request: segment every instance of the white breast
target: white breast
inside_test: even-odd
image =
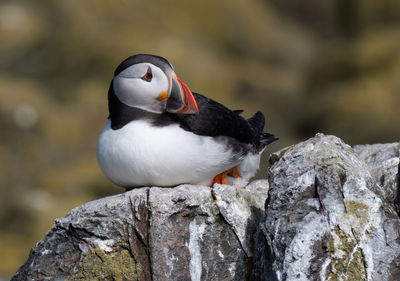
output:
[[[100,167],[108,178],[117,185],[125,187],[146,186],[172,186],[184,183],[210,185],[215,175],[239,164],[244,156],[236,155],[227,148],[223,142],[218,142],[214,137],[200,136],[184,130],[175,124],[163,127],[152,126],[144,121],[134,121],[117,130],[111,129],[111,123],[109,120],[98,139],[97,156]]]

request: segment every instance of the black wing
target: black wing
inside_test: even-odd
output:
[[[241,142],[248,143],[253,143],[259,137],[263,130],[265,121],[263,114],[259,112],[248,121],[239,115],[242,111],[232,111],[221,104],[197,93],[193,93],[199,109],[199,114],[187,115],[189,114],[170,114],[172,118],[179,122],[182,128],[195,133],[195,134],[207,136],[226,136],[231,137]]]

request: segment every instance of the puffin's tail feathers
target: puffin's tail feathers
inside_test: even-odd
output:
[[[256,136],[260,136],[258,135],[262,134],[265,124],[265,118],[263,113],[259,111],[252,116],[252,117],[248,119],[248,121],[254,131],[255,135]]]
[[[254,143],[254,147],[257,153],[263,151],[266,146],[267,145],[279,139],[274,136],[275,135],[262,131],[264,130],[265,122],[265,118],[263,114],[259,111],[258,111],[249,119],[248,120],[249,124],[250,124],[254,131],[255,139]]]

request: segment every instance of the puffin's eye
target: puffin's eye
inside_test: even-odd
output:
[[[144,80],[149,82],[151,81],[153,77],[152,72],[150,67],[149,67],[146,73],[142,78]]]

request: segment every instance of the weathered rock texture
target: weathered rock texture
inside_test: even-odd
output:
[[[244,189],[228,186],[217,186],[213,189],[202,186],[183,185],[173,188],[144,187],[118,195],[90,202],[74,209],[63,218],[57,219],[55,225],[32,250],[27,260],[14,276],[12,280],[247,280],[251,277],[253,242],[253,235],[259,223],[264,220],[265,212],[264,205],[268,190],[268,181],[262,180],[254,182]]]
[[[258,266],[259,276],[270,276],[269,279],[259,279],[264,280],[400,280],[400,222],[393,203],[398,188],[395,179],[398,173],[398,144],[367,146],[359,146],[354,150],[334,136],[318,135],[314,138],[271,155],[271,166],[269,171],[270,189],[263,232],[267,243],[266,249],[256,258],[264,262]]]
[[[57,219],[55,225],[32,250],[27,260],[16,273],[13,280],[217,280],[400,280],[400,223],[398,214],[399,160],[399,143],[350,147],[337,138],[320,134],[311,139],[273,154],[270,160],[269,180],[256,181],[245,188],[219,185],[212,189],[202,186],[183,185],[173,188],[143,187],[118,195],[90,202],[74,209],[63,218]]]
[[[374,191],[390,203],[394,204],[397,212],[400,216],[400,192],[398,192],[399,186],[399,173],[400,165],[399,161],[400,153],[400,143],[394,143],[390,144],[359,145],[354,147],[354,149],[360,159],[364,161],[368,166],[372,177],[374,177],[376,182],[376,186],[374,186]]]

